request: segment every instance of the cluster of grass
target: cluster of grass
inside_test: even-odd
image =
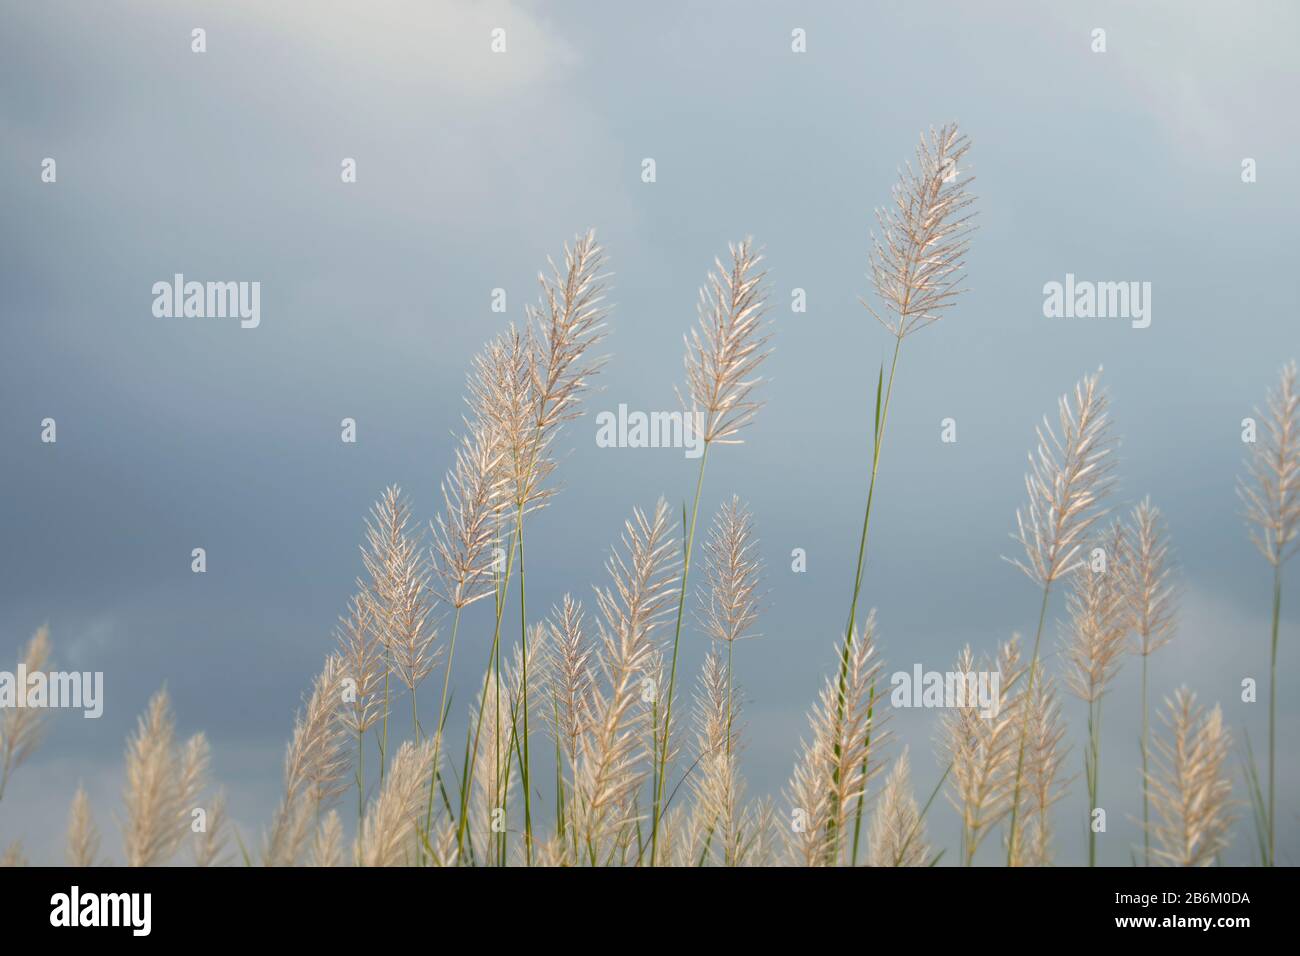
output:
[[[948,766],[923,806],[913,797],[907,751],[892,758],[875,614],[860,609],[877,481],[905,340],[944,318],[959,302],[974,219],[965,137],[950,125],[925,135],[882,212],[870,257],[871,313],[895,340],[874,389],[863,519],[846,622],[783,800],[746,798],[735,647],[756,633],[761,573],[754,518],[738,498],[724,503],[697,549],[706,466],[715,448],[737,443],[760,410],[761,368],[771,349],[763,258],[749,239],[732,246],[701,289],[698,325],[687,338],[682,406],[703,424],[703,448],[688,505],[633,509],[590,608],[569,594],[546,614],[529,616],[525,534],[531,515],[555,499],[556,444],[605,360],[597,354],[609,320],[604,254],[593,233],[581,234],[540,279],[541,295],[523,323],[492,339],[471,365],[463,434],[442,486],[443,508],[426,530],[415,525],[401,490],[386,488],[368,520],[357,587],[286,749],[282,798],[260,839],[244,840],[225,822],[224,797],[210,786],[205,738],[176,743],[167,695],[155,696],[128,745],[122,856],[130,866],[172,862],[187,842],[200,866],[237,861],[275,865],[934,865],[944,857],[927,837],[925,820],[943,790],[962,823],[957,862],[969,865],[989,837],[1000,839],[1008,866],[1053,864],[1053,809],[1072,782],[1058,679],[1047,670],[1042,642],[1054,593],[1067,587],[1059,684],[1087,706],[1083,766],[1089,807],[1098,807],[1102,700],[1129,655],[1142,661],[1140,768],[1144,841],[1133,862],[1196,865],[1215,862],[1228,844],[1236,814],[1227,764],[1231,741],[1218,707],[1207,711],[1183,688],[1166,703],[1164,736],[1150,738],[1147,695],[1149,657],[1175,638],[1178,586],[1159,509],[1144,499],[1126,519],[1107,520],[1116,467],[1110,410],[1099,372],[1083,376],[1039,429],[1013,534],[1022,552],[1013,559],[1039,594],[1039,616],[1027,659],[1017,636],[978,658],[967,646],[955,670],[998,670],[1002,680],[994,714],[959,705],[942,713],[935,738]],[[1254,540],[1274,571],[1266,783],[1249,754],[1247,775],[1261,863],[1275,861],[1275,679],[1283,563],[1296,552],[1300,513],[1300,401],[1294,362],[1285,368],[1241,488]],[[461,627],[478,629],[475,698],[464,741],[445,739]],[[5,709],[0,727],[0,792],[39,742],[41,711]],[[102,862],[90,799],[80,790],[71,805],[66,859],[76,866]],[[692,629],[710,644],[688,725],[680,714],[679,649]],[[44,667],[50,642],[42,629],[24,652],[28,671]],[[338,804],[355,787],[356,824],[345,826]],[[377,756],[378,781],[367,781],[368,748]],[[1088,864],[1096,864],[1096,832],[1089,826]],[[704,585],[691,587],[700,550]],[[538,767],[551,763],[555,779],[538,779]],[[3,860],[21,862],[16,843]]]

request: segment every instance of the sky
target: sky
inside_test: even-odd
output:
[[[1035,627],[1040,593],[1007,561],[1035,427],[1082,375],[1101,367],[1121,445],[1113,507],[1121,515],[1147,494],[1166,516],[1179,567],[1181,621],[1173,643],[1151,659],[1154,701],[1187,684],[1260,752],[1268,704],[1241,701],[1242,679],[1267,680],[1272,570],[1249,542],[1234,488],[1243,466],[1241,426],[1299,351],[1295,284],[1300,10],[1287,3],[906,4],[401,2],[383,3],[0,2],[0,669],[48,622],[58,668],[104,672],[106,709],[98,721],[61,711],[0,802],[0,846],[19,838],[33,863],[59,860],[68,805],[79,782],[90,792],[109,858],[121,862],[122,747],[152,693],[167,688],[181,735],[204,731],[244,842],[264,831],[277,798],[285,743],[359,573],[364,514],[388,484],[399,484],[427,526],[461,425],[470,358],[537,298],[536,274],[578,234],[593,227],[609,255],[613,306],[599,387],[559,439],[558,495],[528,525],[528,604],[540,617],[567,592],[588,601],[626,518],[664,497],[676,511],[694,490],[696,464],[677,449],[598,448],[594,413],[612,409],[672,410],[700,284],[730,243],[751,235],[765,251],[773,348],[760,413],[738,444],[711,452],[701,508],[706,517],[734,493],[752,508],[765,566],[761,636],[737,646],[749,793],[781,797],[816,692],[833,668],[849,600],[865,495],[875,380],[894,343],[862,305],[874,218],[925,129],[954,121],[968,134],[978,216],[961,303],[904,344],[879,475],[862,607],[876,607],[885,670],[946,670],[966,643],[980,653]],[[1103,705],[1101,862],[1126,866],[1140,837],[1138,659],[1128,659]],[[1300,858],[1300,700],[1300,577],[1285,567],[1279,659],[1278,847],[1281,863]],[[261,282],[261,323],[154,316],[152,285],[179,273],[197,280]],[[1151,324],[1044,317],[1043,286],[1066,278],[1151,283]],[[1074,782],[1056,817],[1061,861],[1083,859],[1085,705],[1065,697]],[[940,711],[895,712],[890,757],[907,745],[921,800],[944,772],[934,739]],[[478,604],[463,625],[452,677],[454,740],[486,661],[492,612]],[[689,625],[682,640],[683,700],[693,689],[708,639]],[[931,841],[956,853],[957,817],[935,804]],[[1227,862],[1249,862],[1253,838],[1244,804]],[[1052,668],[1065,607],[1055,596],[1044,641]],[[356,419],[357,442],[340,441],[341,419]],[[57,443],[40,441],[44,418],[57,421]],[[207,551],[206,573],[190,571],[195,547]],[[192,52],[192,29],[206,30],[206,52]],[[957,441],[940,441],[943,419],[955,420]],[[492,311],[493,289],[506,290],[506,312]]]

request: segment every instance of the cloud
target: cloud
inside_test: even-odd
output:
[[[540,83],[552,83],[578,63],[577,50],[540,15],[540,6],[499,0],[472,2],[468,0],[412,0],[366,5],[340,0],[312,4],[310,16],[280,22],[267,17],[267,5],[250,0],[235,6],[238,15],[257,27],[269,26],[288,41],[337,66],[327,74],[331,81],[364,87],[374,80],[413,92],[455,94],[460,100],[489,101],[517,93]],[[504,31],[505,53],[493,53],[490,42],[496,29]]]

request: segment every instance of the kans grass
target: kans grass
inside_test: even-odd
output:
[[[1013,535],[1024,555],[1013,560],[1041,593],[1037,628],[1026,661],[1017,635],[977,660],[1002,678],[993,714],[962,705],[942,712],[935,734],[945,771],[923,806],[916,803],[906,749],[891,762],[875,611],[860,619],[871,515],[899,357],[906,337],[950,314],[961,293],[973,214],[965,135],[947,125],[924,136],[879,219],[869,258],[875,316],[894,339],[887,377],[881,363],[874,399],[866,498],[847,621],[782,800],[746,798],[735,644],[757,635],[761,602],[756,520],[736,497],[723,504],[705,544],[705,582],[692,601],[690,577],[706,464],[713,445],[737,444],[759,410],[760,367],[770,353],[766,277],[752,239],[734,244],[701,289],[697,328],[687,337],[682,409],[699,423],[704,444],[690,505],[632,510],[590,610],[572,596],[530,622],[526,593],[525,519],[555,498],[556,443],[605,360],[596,354],[611,316],[604,253],[591,232],[578,236],[540,278],[541,297],[524,322],[494,338],[472,364],[464,425],[427,538],[399,488],[385,489],[366,523],[361,576],[286,748],[281,799],[262,834],[246,838],[228,822],[203,734],[177,741],[168,694],[154,695],[127,744],[119,859],[129,865],[259,863],[278,866],[655,865],[936,865],[948,850],[933,844],[924,821],[943,787],[962,825],[954,861],[970,866],[985,840],[1000,839],[1008,866],[1056,864],[1055,835],[1054,809],[1069,789],[1067,727],[1041,644],[1054,585],[1070,584],[1060,680],[1088,705],[1084,771],[1090,809],[1098,805],[1101,702],[1127,650],[1142,657],[1141,757],[1143,864],[1209,865],[1229,846],[1236,813],[1227,764],[1231,736],[1216,705],[1207,712],[1184,687],[1164,705],[1164,732],[1151,739],[1147,717],[1147,658],[1173,639],[1177,592],[1160,512],[1145,499],[1125,524],[1094,534],[1115,480],[1115,442],[1100,373],[1087,374],[1059,402],[1057,424],[1041,425]],[[1276,659],[1284,564],[1296,551],[1300,522],[1300,401],[1292,362],[1272,397],[1242,491],[1254,541],[1273,569],[1267,790],[1250,764],[1261,861],[1274,862]],[[479,689],[460,756],[445,738],[456,646],[474,605],[493,599]],[[0,721],[0,796],[42,740],[43,710],[6,708]],[[66,862],[77,867],[110,863],[88,795],[78,788],[67,819]],[[710,645],[696,688],[691,735],[675,720],[680,642],[692,629]],[[552,806],[545,807],[532,759],[543,726],[556,763]],[[41,670],[52,655],[48,630],[41,628],[21,654],[28,672]],[[354,785],[358,801],[351,840],[335,805]],[[517,587],[519,641],[506,637],[512,585]],[[409,698],[410,735],[396,742],[402,692]],[[4,844],[0,865],[26,862],[17,841]],[[379,782],[366,784],[367,746],[377,753]],[[967,646],[956,669],[975,672],[977,655]],[[1096,834],[1090,830],[1088,863],[1096,863]]]

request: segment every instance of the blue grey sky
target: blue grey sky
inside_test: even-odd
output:
[[[96,722],[62,712],[0,806],[0,845],[19,837],[35,863],[58,860],[68,804],[79,780],[92,792],[109,856],[119,860],[123,741],[154,690],[168,687],[182,733],[206,731],[241,834],[252,839],[270,818],[294,712],[321,663],[358,573],[363,516],[388,483],[401,485],[423,524],[436,515],[472,355],[536,298],[535,274],[576,233],[593,226],[609,252],[614,306],[600,388],[561,439],[560,494],[529,526],[529,603],[540,615],[567,590],[586,599],[630,509],[691,495],[696,466],[675,450],[597,448],[593,411],[672,408],[700,282],[728,242],[752,235],[765,249],[774,308],[767,404],[741,444],[711,453],[703,513],[735,492],[752,506],[767,568],[762,637],[740,646],[750,792],[780,795],[846,615],[865,491],[874,380],[893,343],[861,305],[873,219],[925,128],[956,120],[969,135],[980,222],[968,257],[969,292],[946,319],[905,342],[881,470],[863,607],[876,607],[887,669],[946,669],[966,642],[981,651],[1036,624],[1036,588],[1005,561],[1036,423],[1083,374],[1102,366],[1122,444],[1115,506],[1125,510],[1147,493],[1166,514],[1182,573],[1181,629],[1151,665],[1156,700],[1185,682],[1260,748],[1267,705],[1240,702],[1241,678],[1266,679],[1271,570],[1249,543],[1233,488],[1243,460],[1240,426],[1297,352],[1295,252],[1299,9],[1289,3],[679,3],[28,3],[0,1],[0,668],[48,621],[58,666],[106,673],[106,713]],[[1100,861],[1125,865],[1138,834],[1137,670],[1131,658],[1106,701],[1101,797],[1110,814]],[[1286,568],[1279,674],[1279,857],[1300,857],[1298,570]],[[172,276],[262,282],[261,323],[153,317],[151,286]],[[1043,284],[1066,277],[1152,283],[1152,324],[1043,317]],[[1084,858],[1083,703],[1065,699],[1076,781],[1056,820],[1064,862]],[[939,778],[935,711],[900,711],[891,718],[922,798]],[[488,652],[490,610],[476,605],[456,650],[454,740]],[[931,822],[934,842],[956,849],[956,816],[941,806]],[[682,652],[690,689],[706,648],[692,629]],[[1248,861],[1252,832],[1240,824],[1228,860]],[[342,417],[357,419],[357,444],[338,440]],[[193,547],[207,549],[208,573],[190,573]],[[340,183],[342,158],[356,158],[358,182]],[[507,53],[490,53],[490,30],[506,29]],[[44,417],[57,419],[57,444],[39,441]],[[807,573],[790,572],[791,549],[807,550]],[[207,53],[191,53],[192,28],[207,30]],[[957,420],[957,443],[939,442],[945,417]],[[57,160],[57,183],[40,181],[43,158]],[[507,313],[489,309],[495,287],[507,289]],[[790,311],[792,289],[806,289],[807,312]],[[1242,183],[1242,159],[1257,161],[1258,182]],[[791,52],[793,29],[806,30],[807,53]],[[657,181],[641,182],[643,158],[655,158]],[[1091,52],[1093,29],[1106,30],[1106,53]],[[1056,647],[1058,597],[1045,646]]]

